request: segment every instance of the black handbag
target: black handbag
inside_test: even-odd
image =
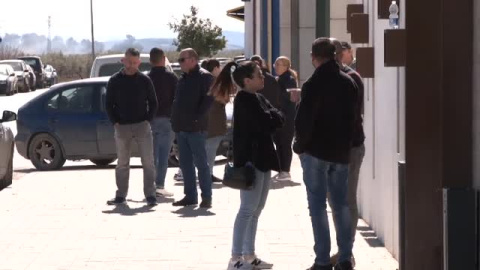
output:
[[[254,188],[255,184],[255,168],[252,163],[248,162],[242,167],[234,167],[232,162],[228,162],[225,166],[224,176],[222,181],[223,185],[227,186],[231,188],[243,190],[250,190]]]

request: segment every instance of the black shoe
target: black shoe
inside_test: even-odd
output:
[[[184,198],[178,201],[173,202],[172,205],[175,206],[188,206],[197,205],[198,203],[198,202],[191,200],[190,200],[185,197]]]
[[[154,206],[158,204],[156,197],[152,196],[150,196],[146,198],[147,204],[149,206]]]
[[[332,270],[332,265],[326,265],[320,266],[322,265],[313,264],[315,265],[311,265],[313,266],[307,269],[308,270]]]
[[[353,270],[353,267],[351,262],[349,261],[344,261],[337,263],[334,268],[334,270]]]
[[[212,199],[210,198],[206,199],[202,199],[202,201],[200,205],[200,208],[211,208],[212,206]]]
[[[107,205],[115,205],[124,204],[126,203],[126,199],[121,197],[115,197],[114,199],[110,200],[107,201]]]
[[[211,176],[212,182],[217,183],[221,183],[222,181],[223,180],[217,177],[212,174]]]

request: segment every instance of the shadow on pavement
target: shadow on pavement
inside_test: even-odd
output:
[[[357,226],[357,231],[359,231],[362,236],[368,244],[371,247],[375,247],[373,248],[380,247],[384,247],[383,243],[380,240],[373,229],[371,227],[367,226]]]
[[[65,166],[57,170],[47,171],[45,172],[64,171],[68,171],[87,170],[104,170],[108,169],[110,170],[115,169],[115,165],[102,166],[92,165],[75,165],[73,166]],[[29,168],[27,169],[14,169],[14,172],[26,173],[35,172],[43,172],[34,168]],[[130,168],[133,169],[142,169],[142,166],[138,165],[131,165]]]
[[[192,218],[200,216],[212,216],[217,215],[208,209],[202,208],[196,208],[193,206],[188,206],[186,207],[182,207],[175,211],[173,211],[171,212],[180,216],[178,217],[187,218]]]
[[[220,189],[226,187],[220,182],[213,182],[212,185],[212,189]],[[176,181],[175,179],[175,183],[174,186],[184,186],[183,183],[183,181]],[[198,179],[197,181],[197,187],[198,185]]]
[[[129,204],[126,204],[122,205],[116,205],[113,209],[109,210],[105,210],[101,213],[108,214],[118,214],[126,216],[134,216],[138,214],[145,213],[154,212],[154,206],[143,205],[143,206],[136,208],[130,208]]]
[[[274,189],[283,189],[281,188],[292,187],[299,186],[302,184],[289,180],[276,180],[272,179],[271,187],[269,188]]]

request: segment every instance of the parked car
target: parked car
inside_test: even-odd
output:
[[[29,69],[28,71],[27,64],[22,60],[2,60],[4,61],[0,61],[0,64],[3,64],[10,65],[13,69],[16,75],[18,80],[18,84],[21,86],[22,92],[29,92],[30,90],[30,83],[29,85],[30,78]]]
[[[116,151],[113,126],[109,120],[105,108],[106,87],[109,77],[101,77],[74,81],[55,85],[20,108],[18,112],[16,143],[17,150],[21,156],[30,160],[35,167],[40,170],[53,170],[61,168],[67,160],[78,160],[87,159],[100,166],[107,165],[116,160]],[[169,162],[171,166],[178,166],[178,158],[173,150]],[[228,143],[222,143],[218,153],[226,156]],[[137,144],[133,143],[132,148],[132,157],[139,157]]]
[[[18,91],[17,86],[18,78],[17,78],[13,69],[10,65],[0,64],[0,94],[4,94],[8,96],[14,94]]]
[[[40,57],[36,56],[23,56],[25,57],[21,57],[17,58],[20,59],[32,67],[35,72],[36,80],[36,88],[43,88],[45,87],[46,75],[44,70],[44,66]]]
[[[13,166],[14,144],[14,137],[12,131],[7,127],[2,124],[5,122],[12,121],[16,120],[16,114],[10,111],[4,111],[1,119],[0,120],[0,190],[4,189],[12,184],[13,174]]]
[[[98,56],[94,61],[91,70],[90,74],[90,78],[107,76],[111,76],[123,68],[123,63],[120,61],[124,58],[124,54],[114,54],[110,55]],[[151,65],[149,59],[149,54],[141,54],[140,57],[141,63],[139,67],[139,71],[146,73],[151,70]],[[168,58],[166,58],[166,67],[168,70],[173,71]]]
[[[50,65],[45,65],[46,79],[47,84],[50,86],[57,84],[58,80],[58,76],[55,68],[54,68]]]
[[[29,82],[30,90],[35,91],[36,89],[36,77],[35,73],[33,69],[30,65],[27,64],[26,66],[29,71]]]
[[[180,77],[182,73],[181,67],[180,67],[179,63],[175,62],[176,63],[172,63],[171,66],[173,71],[178,78],[180,78]]]

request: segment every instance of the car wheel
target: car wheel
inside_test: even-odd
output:
[[[35,91],[37,89],[36,84],[33,83],[33,81],[30,83],[31,87],[30,86],[31,91]]]
[[[14,147],[12,144],[11,156],[8,163],[7,167],[7,171],[3,179],[0,179],[0,190],[9,186],[12,184],[13,176],[13,159]]]
[[[45,171],[46,170],[53,170],[60,169],[64,164],[66,160],[61,149],[60,145],[55,138],[48,134],[43,133],[35,136],[32,140],[29,146],[29,157],[33,165],[39,170]]]
[[[98,166],[102,167],[106,166],[110,164],[116,160],[115,158],[111,159],[90,159],[91,162]]]

